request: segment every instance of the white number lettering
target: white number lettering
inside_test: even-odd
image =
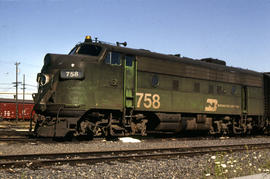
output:
[[[152,104],[151,98],[151,94],[149,93],[145,93],[144,98],[144,104],[143,104],[145,108],[151,108]]]
[[[159,109],[160,107],[160,96],[157,94],[152,95],[151,93],[136,93],[136,96],[139,96],[137,103],[137,107],[140,108],[142,101],[143,98],[143,106],[148,109],[149,108],[153,107],[155,109]]]
[[[136,96],[139,96],[137,104],[137,107],[140,108],[140,105],[144,94],[142,93],[136,93]]]
[[[66,71],[66,77],[79,77],[79,72],[77,71]]]
[[[153,108],[156,109],[160,108],[160,103],[159,99],[160,101],[160,96],[158,94],[154,94],[152,98],[153,100]]]

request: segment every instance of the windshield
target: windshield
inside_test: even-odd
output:
[[[75,47],[70,51],[69,55],[78,54],[89,55],[94,56],[98,56],[100,53],[102,48],[99,46],[87,44],[82,44],[80,45]]]
[[[75,54],[76,51],[78,46],[74,47],[69,53],[69,55],[71,55]]]

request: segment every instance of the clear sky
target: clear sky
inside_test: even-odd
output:
[[[225,60],[228,65],[263,72],[270,71],[270,0],[88,0],[0,0],[0,92],[5,91],[14,92],[15,89],[12,84],[15,80],[15,62],[20,61],[19,70],[20,68],[19,78],[22,82],[22,75],[26,75],[27,92],[35,92],[36,80],[36,74],[40,71],[43,64],[43,59],[46,53],[56,53],[67,54],[76,43],[84,40],[85,35],[90,35],[106,42],[127,41],[128,47],[148,49],[152,51],[168,54],[175,54],[179,53],[183,56],[199,59],[209,57]]]

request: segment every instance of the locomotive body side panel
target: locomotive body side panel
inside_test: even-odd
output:
[[[145,110],[167,112],[192,113],[220,114],[229,115],[240,115],[243,113],[248,113],[248,115],[263,115],[262,104],[263,106],[262,83],[262,76],[259,74],[244,74],[243,72],[231,71],[219,65],[215,71],[210,68],[187,65],[179,60],[179,62],[171,61],[165,61],[161,59],[155,59],[140,57],[138,57],[138,88],[137,103],[136,107],[140,110]],[[244,98],[243,95],[242,88],[245,84],[249,84],[248,93]],[[247,108],[244,112],[243,105],[244,101],[247,101]],[[159,101],[155,101],[153,95],[158,96]]]
[[[138,71],[138,79],[137,110],[145,110],[165,112],[192,113],[224,114],[241,115],[241,89],[240,85],[234,85],[225,83],[213,82],[208,81],[189,78],[185,78],[154,73],[144,72]],[[158,78],[158,86],[153,87],[153,78]],[[140,101],[139,99],[141,93],[143,97]],[[156,94],[157,98],[155,100],[154,98]],[[231,91],[234,90],[232,95]],[[144,95],[148,95],[147,97]]]
[[[248,115],[256,115],[263,116],[264,114],[264,99],[263,88],[253,87],[248,87],[247,105],[247,109]]]
[[[86,110],[91,109],[122,109],[122,104],[120,98],[122,98],[122,71],[120,67],[113,67],[106,64],[99,63],[88,63],[84,69],[84,74],[85,76],[83,80],[63,80],[59,81],[56,92],[56,102],[64,104],[77,104],[82,105],[81,107]]]
[[[177,61],[154,58],[144,57],[140,57],[138,61],[138,70],[148,72],[164,74],[183,77],[206,80],[222,82],[235,84],[239,84],[247,86],[251,86],[262,87],[263,83],[262,78],[262,74],[250,71],[247,71],[240,69],[213,64],[208,64],[208,66],[204,66],[208,63],[204,62],[203,66],[199,63],[203,63],[197,60],[192,60],[195,61],[191,63],[187,63],[183,60],[181,58]]]

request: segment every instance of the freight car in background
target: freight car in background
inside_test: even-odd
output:
[[[68,55],[52,54],[46,54],[44,61],[44,65],[37,77],[39,85],[38,93],[34,94],[35,108],[36,113],[34,121],[36,123],[34,132],[37,136],[62,137],[68,134],[94,136],[103,134],[105,136],[140,135],[145,135],[150,132],[173,132],[206,130],[211,134],[247,134],[256,131],[269,132],[270,102],[270,74],[262,73],[244,69],[226,66],[224,61],[210,58],[198,60],[174,55],[168,55],[157,53],[142,49],[133,49],[124,47],[119,43],[112,45],[97,40],[93,41],[88,37],[85,42],[77,44]]]
[[[0,98],[0,119],[3,120],[15,120],[16,118],[16,101],[17,100],[13,99]],[[34,104],[33,100],[23,100],[18,100],[18,119],[21,120],[30,120],[32,111],[34,106]],[[22,104],[24,103],[24,105]]]

